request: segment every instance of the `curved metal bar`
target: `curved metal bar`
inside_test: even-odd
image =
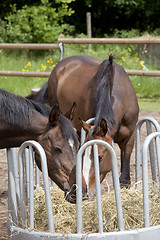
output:
[[[40,182],[40,171],[37,165],[36,166],[36,170],[35,168],[36,174],[36,184],[37,186]]]
[[[42,172],[44,185],[44,189],[45,193],[46,203],[48,218],[49,228],[50,232],[55,232],[54,225],[53,215],[52,208],[51,197],[49,185],[48,172],[46,157],[45,153],[43,149],[39,143],[35,141],[25,141],[21,146],[19,150],[18,156],[19,158],[19,162],[22,168],[23,157],[23,153],[26,147],[29,147],[30,152],[30,156],[32,154],[31,151],[31,147],[34,147],[38,152],[40,156],[41,162]],[[21,173],[19,174],[21,175],[20,180],[20,191],[22,201],[24,198],[23,193],[24,195],[24,192],[22,188],[23,186],[23,176],[24,178],[23,172],[24,171],[20,170]],[[32,217],[30,220],[31,224],[32,222],[32,227],[34,227],[34,212],[32,212]],[[31,197],[30,200],[30,208],[33,209],[34,203],[33,198],[31,202]],[[31,163],[32,166],[32,161]],[[31,190],[30,193],[31,195]],[[32,159],[32,155],[31,158]],[[32,172],[31,173],[32,175]],[[22,203],[23,205],[23,202]],[[23,209],[22,210],[23,212]]]
[[[153,124],[156,130],[156,132],[160,132],[160,126],[158,122],[153,118],[151,117],[145,117],[141,119],[140,119],[138,123],[137,122],[136,131],[136,141],[135,146],[136,150],[135,161],[136,168],[135,169],[135,181],[138,182],[141,180],[140,168],[141,160],[141,148],[140,150],[141,142],[140,136],[141,134],[141,127],[145,121],[146,122],[148,123],[146,125],[148,133],[152,132],[151,131],[151,123]],[[150,149],[150,155],[152,174],[153,179],[156,181],[155,164],[155,159],[152,153],[153,151],[153,146],[151,146]]]
[[[82,156],[84,151],[87,147],[95,144],[99,144],[105,147],[110,152],[112,161],[112,167],[113,183],[115,191],[115,195],[117,211],[118,219],[119,230],[122,231],[124,230],[123,218],[122,207],[121,199],[120,188],[118,172],[117,161],[115,152],[111,146],[111,145],[101,140],[93,140],[86,142],[79,150],[77,156],[76,175],[76,183],[78,187],[76,193],[76,197],[77,217],[77,233],[80,234],[82,233],[83,226],[82,225]],[[97,181],[96,183],[97,188],[98,186]],[[96,171],[97,171],[96,167],[95,170]],[[97,190],[96,188],[96,192],[97,194]]]
[[[23,154],[19,154],[18,152],[19,168],[19,176],[20,192],[20,207],[19,205],[21,212],[21,220],[22,228],[26,228],[27,226],[26,208],[26,199],[25,190],[24,173],[24,161]],[[27,166],[26,171],[29,169]],[[27,175],[27,172],[26,173]]]
[[[152,133],[148,136],[147,137],[144,142],[142,148],[142,167],[143,185],[143,199],[144,217],[144,226],[147,227],[149,226],[149,204],[148,187],[148,157],[147,153],[148,147],[151,141],[155,138],[157,138],[159,141],[160,132],[155,132],[153,133]]]
[[[64,57],[64,44],[63,43],[59,43],[60,53],[60,62]]]
[[[11,149],[7,149],[7,153],[8,169],[8,217],[11,218],[12,222],[13,220],[15,224],[18,224],[18,209],[17,202],[19,202],[19,183],[16,183],[16,179],[15,177],[17,172],[15,172],[16,167],[17,166],[17,162],[15,162],[14,155],[14,149],[10,148]],[[16,165],[15,167],[14,165],[15,163]]]
[[[103,223],[102,214],[101,197],[101,189],[100,182],[99,165],[98,152],[98,148],[97,144],[95,144],[93,145],[94,155],[94,161],[95,175],[96,189],[96,193],[97,205],[98,219],[99,233],[103,233]]]
[[[157,161],[158,171],[159,181],[159,185],[160,183],[160,138],[156,138],[156,149]]]
[[[18,222],[18,213],[16,208],[17,204],[19,205],[20,198],[19,185],[18,167],[17,166],[16,149],[17,148],[10,148],[8,149],[7,150],[8,171],[8,213],[9,217],[12,217],[15,221],[15,217],[13,218],[13,214],[15,214],[17,219],[16,220],[17,224]],[[14,209],[11,208],[14,206]],[[15,193],[14,195],[14,191],[15,189]]]
[[[34,168],[33,153],[33,149],[31,145],[29,143],[29,188],[30,204],[30,213],[29,217],[30,221],[30,229],[33,230],[34,228]]]
[[[25,148],[25,164],[26,178],[26,189],[27,193],[26,196],[28,200],[30,195],[29,192],[29,152],[28,154],[29,149]]]

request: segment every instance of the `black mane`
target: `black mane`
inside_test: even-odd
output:
[[[76,147],[77,148],[79,144],[78,139],[78,135],[76,133],[75,129],[74,129],[72,124],[70,120],[64,116],[65,115],[60,114],[59,121],[62,133],[62,135],[67,141],[72,140],[74,143],[74,147]]]
[[[104,60],[101,65],[95,77],[98,78],[99,82],[96,93],[96,113],[93,132],[95,132],[101,121],[103,119],[105,120],[109,129],[111,129],[113,124],[115,123],[114,114],[112,108],[110,96],[111,94],[111,86],[112,68],[113,56],[110,55],[108,60]]]
[[[51,109],[43,105],[32,100],[29,100],[23,97],[15,95],[2,89],[0,89],[0,120],[2,120],[6,122],[6,123],[10,123],[14,125],[24,126],[26,122],[26,120],[30,121],[33,111],[35,111],[45,116],[49,116]]]

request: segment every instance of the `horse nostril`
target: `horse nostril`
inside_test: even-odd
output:
[[[99,157],[99,162],[101,162],[103,158],[103,156],[101,154]]]
[[[71,191],[74,192],[77,190],[77,186],[75,184],[71,187]]]
[[[68,192],[70,192],[66,189],[64,189],[65,196],[67,193]]]
[[[64,184],[64,192],[66,193],[70,191],[70,186],[68,182],[67,182],[65,183]]]

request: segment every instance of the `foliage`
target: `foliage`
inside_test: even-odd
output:
[[[45,33],[47,29],[51,32],[50,26],[54,27],[55,21],[57,20],[51,21],[50,17],[55,16],[58,12],[58,19],[62,12],[63,18],[64,22],[59,21],[59,25],[67,23],[74,26],[74,34],[81,33],[86,34],[86,12],[91,12],[92,24],[92,31],[93,37],[101,37],[105,34],[114,34],[116,29],[123,30],[138,29],[140,32],[147,31],[150,33],[159,34],[160,30],[160,20],[159,16],[160,8],[160,1],[154,0],[93,0],[54,0],[46,0],[42,1],[38,0],[11,0],[12,4],[16,4],[17,14],[20,15],[19,11],[22,10],[27,13],[26,6],[30,9],[32,15],[34,11],[39,13],[35,13],[35,19],[39,20],[39,24],[42,28],[46,28]],[[16,21],[15,25],[20,23],[19,20],[25,23],[27,22],[28,17],[26,14],[26,18],[22,16],[17,19],[12,16],[11,20],[11,15],[16,14],[12,12],[10,16],[11,8],[11,5],[6,4],[6,0],[1,0],[0,7],[0,18],[4,19],[6,15],[10,22]],[[55,29],[55,33],[58,32],[59,26],[56,25]],[[66,34],[66,30],[70,29],[64,26],[64,31]],[[43,10],[38,9],[43,5]],[[47,8],[47,12],[45,11],[44,6]],[[57,9],[55,13],[53,9]],[[46,21],[46,25],[42,22]],[[42,19],[38,16],[41,15]],[[70,10],[72,14],[70,16]],[[21,31],[24,33],[24,30]],[[67,14],[63,14],[65,12]],[[68,4],[70,7],[69,9]]]
[[[41,0],[41,5],[37,6],[32,6],[28,7],[27,5],[23,5],[22,9],[17,10],[15,3],[12,7],[12,13],[9,14],[9,16],[5,17],[6,23],[5,31],[4,42],[15,43],[19,42],[26,43],[50,43],[57,42],[57,39],[61,33],[70,33],[71,29],[68,24],[64,23],[64,16],[70,16],[73,14],[73,10],[69,7],[69,3],[75,0],[55,0],[56,7],[52,7],[48,0]]]
[[[93,37],[101,37],[105,34],[114,34],[115,29],[122,30],[138,29],[140,31],[144,31],[153,32],[155,28],[160,29],[160,20],[159,16],[160,8],[160,1],[154,0],[137,0],[139,1],[133,0],[96,0],[92,1],[88,0],[77,0],[71,4],[71,5],[75,12],[69,20],[68,18],[68,22],[75,25],[76,33],[86,33],[86,15],[85,17],[87,11],[91,12],[92,16],[92,31]]]
[[[114,37],[117,38],[128,38],[139,37],[141,34],[138,29],[124,30],[115,29],[113,34],[112,35],[113,39]],[[105,36],[107,37],[110,35],[106,36],[108,35]]]
[[[4,21],[0,19],[0,43],[3,42],[5,33],[5,21]]]
[[[12,5],[16,4],[18,10],[19,9],[23,9],[21,8],[25,5],[30,6],[37,5],[37,6],[42,2],[39,0],[11,0],[13,1],[9,0],[1,0],[0,3],[0,19],[1,17],[4,21],[4,17],[5,17],[10,13],[12,9]]]

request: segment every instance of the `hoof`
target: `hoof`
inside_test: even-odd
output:
[[[128,179],[122,178],[121,175],[119,181],[120,179],[120,187],[123,188],[130,188],[131,184],[131,183],[130,179],[126,178]]]
[[[120,183],[120,188],[126,188],[126,189],[130,188],[131,184],[126,184]]]

